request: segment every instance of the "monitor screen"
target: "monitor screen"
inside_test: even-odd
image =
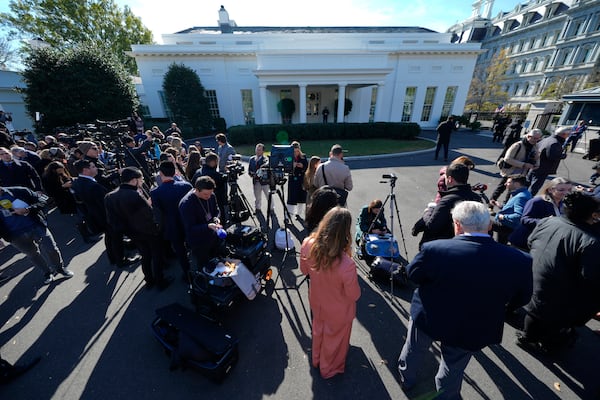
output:
[[[269,167],[273,169],[283,169],[286,173],[291,173],[293,169],[293,161],[294,151],[292,145],[272,145],[271,152],[269,159]]]

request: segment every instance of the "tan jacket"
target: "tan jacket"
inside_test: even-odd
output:
[[[500,171],[501,176],[521,175],[525,175],[528,173],[529,169],[524,166],[527,160],[527,156],[528,156],[526,147],[521,140],[510,146],[503,158],[505,162],[511,165],[511,167],[502,169]],[[535,160],[534,169],[539,166],[539,151],[536,144],[532,147],[535,151]]]
[[[350,169],[343,161],[335,157],[331,157],[328,161],[320,165],[315,173],[314,182],[314,187],[321,187],[327,184],[328,185],[333,187],[350,191],[353,189],[353,184]],[[326,184],[323,175],[323,167],[325,167],[325,173],[327,182]]]

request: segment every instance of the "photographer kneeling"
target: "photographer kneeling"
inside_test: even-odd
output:
[[[373,199],[369,205],[364,205],[357,220],[356,231],[356,235],[355,239],[357,244],[359,244],[362,237],[370,233],[381,235],[388,232],[387,225],[382,207],[382,201],[378,199]]]

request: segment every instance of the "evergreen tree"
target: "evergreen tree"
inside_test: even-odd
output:
[[[205,95],[205,90],[201,83],[200,78],[194,70],[182,64],[171,64],[163,79],[163,90],[167,104],[172,114],[172,119],[179,125],[185,128],[191,129],[193,135],[205,133],[209,131],[212,126],[212,118],[210,113],[208,101]]]
[[[78,123],[88,123],[97,120],[113,120],[127,118],[138,105],[134,87],[125,69],[110,53],[105,53],[92,46],[81,46],[64,51],[48,48],[33,50],[25,60],[25,68],[23,76],[26,87],[23,91],[27,110],[33,119],[37,111],[44,115],[44,128],[48,131],[58,126],[69,126]]]

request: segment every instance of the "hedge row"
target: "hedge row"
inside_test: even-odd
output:
[[[227,131],[228,141],[236,145],[275,141],[281,131],[285,131],[290,141],[295,140],[301,141],[312,140],[347,139],[385,138],[389,139],[408,140],[413,139],[421,133],[421,127],[415,123],[399,123],[377,122],[375,123],[338,123],[324,124],[320,123],[310,124],[291,124],[284,125],[280,124],[266,125],[243,125],[230,127]]]

